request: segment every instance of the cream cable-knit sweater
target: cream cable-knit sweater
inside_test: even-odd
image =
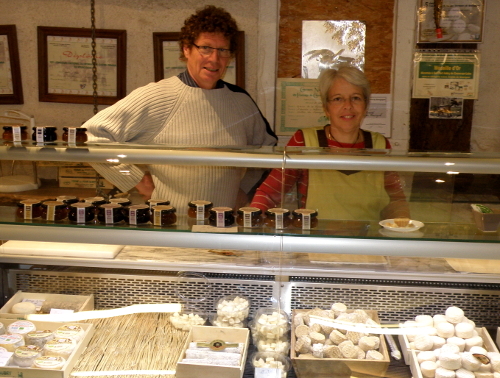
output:
[[[220,89],[207,90],[188,86],[177,77],[167,79],[138,88],[122,100],[98,113],[83,125],[89,131],[89,142],[105,141],[138,143],[147,145],[156,144],[171,146],[218,146],[273,145],[276,139],[266,132],[265,122],[256,105],[246,93],[232,91],[226,86]],[[152,197],[170,200],[172,205],[179,209],[184,209],[189,201],[199,199],[210,200],[217,206],[234,206],[240,182],[244,172],[243,168],[227,167],[164,165],[150,165],[147,169],[151,172],[155,185]],[[144,173],[138,166],[119,164],[92,164],[97,171],[121,190],[128,191],[142,179]]]

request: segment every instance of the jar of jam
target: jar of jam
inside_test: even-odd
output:
[[[170,201],[165,199],[149,199],[147,202],[151,210],[154,206],[162,205],[166,206],[170,205]]]
[[[61,221],[67,218],[68,211],[67,206],[64,202],[58,201],[44,201],[41,205],[42,213],[41,215],[42,219],[49,221]]]
[[[209,224],[216,227],[228,227],[233,225],[235,221],[235,216],[234,218],[233,210],[229,207],[213,207],[210,211],[209,220]]]
[[[299,228],[306,230],[317,227],[318,223],[318,218],[317,220],[318,212],[310,209],[297,209],[292,212],[293,217],[292,222],[294,227]]]
[[[68,214],[68,219],[72,222],[80,224],[89,223],[93,221],[95,217],[95,211],[94,207],[91,203],[83,202],[78,202],[70,205],[70,210]]]
[[[55,127],[51,127],[45,126],[47,127],[33,127],[32,130],[33,128],[32,140],[38,143],[51,142],[53,142],[57,140],[57,134],[56,132],[57,128]]]
[[[145,205],[132,205],[125,209],[126,210],[124,214],[126,222],[131,225],[144,224],[150,222],[150,210],[149,206]]]
[[[18,218],[25,219],[33,219],[41,217],[42,214],[41,203],[39,200],[33,199],[27,199],[18,203],[16,215]]]
[[[173,206],[167,205],[156,205],[158,206],[153,206],[150,217],[150,221],[156,226],[169,226],[175,224],[177,220],[176,210]]]
[[[133,204],[132,203],[128,198],[111,198],[110,200],[109,198],[109,203],[118,204],[124,207],[127,207]]]
[[[67,209],[68,213],[69,212],[70,206],[73,204],[78,202],[79,201],[77,197],[73,196],[58,196],[56,197],[56,201],[58,201],[62,202],[66,205]]]
[[[115,224],[120,222],[124,220],[123,208],[120,204],[106,203],[108,204],[103,204],[98,207],[97,219],[99,223],[106,224]]]
[[[196,200],[188,203],[188,217],[190,218],[194,218],[197,220],[203,220],[208,218],[209,216],[209,211],[213,206],[212,202],[203,200]]]
[[[96,197],[88,197],[84,199],[84,202],[92,205],[95,215],[97,215],[98,211],[98,207],[102,205],[107,203],[107,201],[102,197],[98,196]]]
[[[3,131],[2,139],[6,141],[12,141],[17,142],[25,140],[29,139],[28,138],[27,126],[17,126],[13,125],[15,126],[5,126],[3,127],[4,133]]]
[[[289,209],[277,208],[271,208],[266,211],[266,217],[264,221],[265,225],[271,228],[278,229],[282,229],[287,228],[291,224],[290,213]]]
[[[87,129],[86,128],[78,127],[63,127],[63,131],[62,138],[63,141],[68,143],[69,144],[82,144],[86,142],[87,142],[88,138],[86,133]]]
[[[257,227],[261,225],[262,221],[262,212],[259,208],[253,207],[241,207],[237,212],[236,223],[240,226],[247,228],[252,227]]]

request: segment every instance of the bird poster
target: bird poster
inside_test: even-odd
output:
[[[305,20],[302,24],[302,78],[316,79],[323,70],[336,67],[341,64],[350,64],[364,71],[365,53],[366,25],[360,21],[315,21]]]

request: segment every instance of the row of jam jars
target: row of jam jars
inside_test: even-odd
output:
[[[88,139],[86,132],[88,129],[80,127],[64,127],[63,129],[62,140],[70,145],[84,144]],[[31,139],[38,144],[48,143],[57,141],[57,128],[50,126],[44,126],[42,127],[33,127],[32,132]],[[18,142],[27,141],[29,138],[27,126],[18,126],[15,125],[11,126],[4,126],[3,129],[2,139],[7,142]]]

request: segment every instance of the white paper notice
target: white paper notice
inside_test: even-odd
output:
[[[274,368],[255,368],[255,372],[254,377],[257,378],[281,378],[282,370],[280,369]]]

